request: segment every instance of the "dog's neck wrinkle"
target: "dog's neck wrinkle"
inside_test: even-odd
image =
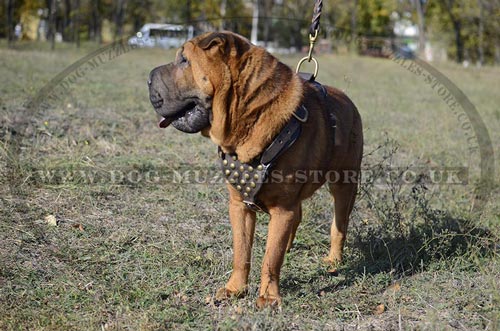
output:
[[[248,100],[248,95],[254,95],[256,90],[260,89],[262,85],[267,83],[268,77],[264,77],[258,77],[263,70],[262,65],[262,61],[256,60],[252,53],[247,53],[239,60],[239,65],[234,64],[228,66],[228,69],[235,68],[231,74],[232,79],[229,89],[225,90],[226,94],[222,96],[225,100],[224,104],[228,107],[224,110],[227,114],[223,137],[220,137],[218,144],[226,150],[234,151],[239,143],[247,138],[251,129],[253,123],[249,123],[246,119],[255,122],[259,116],[258,111],[263,109],[261,100],[260,107],[253,106],[253,100]],[[255,86],[252,91],[247,91],[250,86]],[[267,70],[271,72],[274,70]]]
[[[212,106],[213,121],[209,133],[212,140],[221,147],[225,147],[225,142],[230,134],[230,129],[228,125],[231,115],[227,110],[229,106],[228,103],[228,94],[230,91],[232,84],[229,69],[225,70],[221,79],[221,84],[216,88],[219,92],[214,96]]]
[[[276,108],[276,104],[279,103],[279,96],[284,93],[286,86],[281,85],[274,87],[272,74],[261,76],[257,69],[252,76],[242,80],[235,84],[229,93],[232,98],[230,114],[234,114],[231,119],[230,133],[232,138],[229,144],[234,148],[240,145],[250,137],[263,113],[268,111],[271,112]],[[255,80],[261,82],[258,84],[253,84],[254,88],[250,91],[244,91],[241,86],[247,86],[248,81]],[[276,131],[273,135],[278,133],[281,128],[272,128],[272,131]],[[260,77],[252,77],[255,75]],[[272,73],[273,70],[268,70]]]
[[[231,134],[234,140],[231,144],[235,149],[241,162],[248,162],[263,152],[288,121],[299,106],[302,98],[302,85],[299,79],[290,72],[289,79],[283,81],[281,84],[277,83],[276,86],[269,87],[268,93],[263,93],[264,99],[260,98],[256,98],[248,104],[243,100],[239,100],[242,102],[235,113],[233,126],[234,130],[231,130]],[[266,89],[265,85],[255,90]]]
[[[272,55],[259,49],[255,56],[251,54],[241,60],[242,67],[238,74],[230,71],[231,65],[227,68],[230,77],[224,77],[225,84],[221,87],[218,100],[219,111],[226,114],[220,118],[224,120],[223,126],[211,131],[211,138],[227,153],[236,152],[241,162],[247,162],[262,153],[290,118],[301,102],[302,96],[302,83],[290,68],[280,62]]]

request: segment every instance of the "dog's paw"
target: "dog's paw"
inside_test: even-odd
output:
[[[219,302],[225,301],[231,298],[241,298],[245,296],[247,292],[246,289],[242,290],[236,291],[231,290],[224,287],[217,290],[215,297],[215,300]]]
[[[266,308],[267,307],[276,308],[280,306],[281,306],[281,297],[269,296],[265,297],[261,296],[257,299],[256,304],[256,306],[260,309]]]
[[[327,272],[332,276],[336,276],[335,277],[339,275],[338,268],[339,267],[341,263],[336,259],[335,259],[328,256],[322,259],[325,264],[327,264],[328,268]]]

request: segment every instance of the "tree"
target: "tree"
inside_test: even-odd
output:
[[[272,23],[272,19],[270,18],[273,8],[274,4],[274,0],[263,0],[263,5],[264,13],[266,17],[263,21],[263,39],[266,47],[268,43],[270,38],[270,31]]]
[[[420,56],[422,56],[425,50],[426,41],[425,20],[425,0],[413,0],[414,2],[418,20],[419,40],[419,46],[418,44]]]
[[[64,5],[63,26],[62,30],[63,40],[67,41],[71,41],[72,40],[74,36],[74,32],[70,31],[74,28],[71,17],[72,11],[72,4],[71,0],[64,0]]]
[[[126,8],[127,4],[127,0],[115,0],[114,20],[115,26],[115,32],[114,36],[115,40],[121,38],[123,34],[123,27]]]
[[[248,17],[252,15],[249,8],[245,7],[245,4],[240,0],[230,0],[232,1],[223,0],[221,1],[225,3],[225,15],[221,11],[221,16],[224,20],[223,24],[223,28],[246,36],[250,35],[251,26],[250,21],[246,19],[242,19],[241,17]]]
[[[359,0],[357,9],[358,17],[358,29],[361,34],[368,36],[381,36],[385,37],[393,35],[393,28],[390,16],[392,12],[396,11],[397,8],[395,2],[388,0]]]
[[[81,11],[81,5],[80,0],[74,0],[76,1],[75,5],[74,24],[74,38],[76,45],[77,48],[80,48],[80,35]]]
[[[350,22],[351,40],[351,42],[349,46],[350,47],[350,51],[352,51],[352,45],[354,45],[353,41],[354,41],[357,35],[357,12],[358,0],[353,0],[352,3]]]
[[[51,44],[51,49],[53,50],[55,49],[55,45],[56,23],[56,13],[57,7],[56,0],[47,0],[48,16],[49,21],[48,24],[48,39],[50,40]]]
[[[290,20],[282,20],[278,26],[278,34],[277,38],[281,39],[283,44],[293,46],[299,51],[301,51],[305,41],[307,38],[307,31],[313,10],[313,2],[305,0],[283,0],[283,4],[280,9],[280,16],[290,18]]]
[[[6,3],[6,18],[7,20],[6,31],[7,39],[10,46],[14,40],[14,14],[15,0],[7,0]]]
[[[155,5],[152,0],[128,0],[127,4],[127,8],[125,18],[127,22],[132,24],[134,31],[138,31],[146,22],[153,20],[157,20],[154,13],[162,12],[161,8],[157,8],[159,4]]]
[[[481,0],[477,0],[478,2],[479,9],[478,36],[478,44],[479,62],[482,66],[484,63],[484,8],[483,4]]]
[[[98,43],[102,43],[102,26],[101,5],[101,1],[99,0],[93,0],[92,2],[91,0],[92,8],[92,24],[90,32],[92,39]],[[90,24],[89,27],[90,29]]]
[[[482,13],[483,17],[483,42],[485,58],[488,56],[492,59],[495,64],[500,65],[500,0],[481,0]]]
[[[456,55],[456,61],[460,63],[463,62],[464,56],[464,43],[462,35],[462,31],[463,25],[459,12],[459,6],[455,0],[440,0],[440,3],[445,10],[448,15],[453,27],[455,37]]]

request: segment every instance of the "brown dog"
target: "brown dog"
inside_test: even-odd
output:
[[[200,131],[220,147],[220,155],[225,156],[224,165],[235,167],[226,157],[232,156],[237,162],[234,176],[240,176],[235,184],[231,170],[226,170],[230,195],[229,210],[233,236],[233,269],[229,282],[215,294],[218,300],[245,294],[247,288],[257,209],[261,208],[270,214],[266,250],[262,266],[258,307],[280,304],[279,277],[285,253],[291,246],[301,219],[301,203],[327,181],[334,200],[334,217],[331,229],[331,249],[325,260],[334,265],[340,263],[350,215],[355,199],[363,146],[362,123],[357,109],[347,96],[339,90],[302,79],[289,68],[263,49],[253,45],[243,37],[229,32],[220,32],[201,35],[185,43],[178,52],[174,62],[154,69],[149,78],[150,100],[161,118],[160,127],[171,125],[182,131],[192,133]],[[256,196],[255,204],[244,203],[246,194],[238,184],[243,173],[238,173],[236,168],[245,169],[245,179],[256,160],[258,165],[262,154],[279,134],[284,131],[295,117],[300,121],[299,135],[289,148],[281,151],[269,166],[273,174],[267,176]],[[248,193],[256,186],[252,181],[247,188]],[[297,110],[306,108],[305,114],[297,115]]]

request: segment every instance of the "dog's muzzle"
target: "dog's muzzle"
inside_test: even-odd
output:
[[[161,98],[160,93],[154,90],[152,91],[150,91],[150,101],[151,103],[155,109],[159,108],[163,105],[164,101],[162,97]]]

